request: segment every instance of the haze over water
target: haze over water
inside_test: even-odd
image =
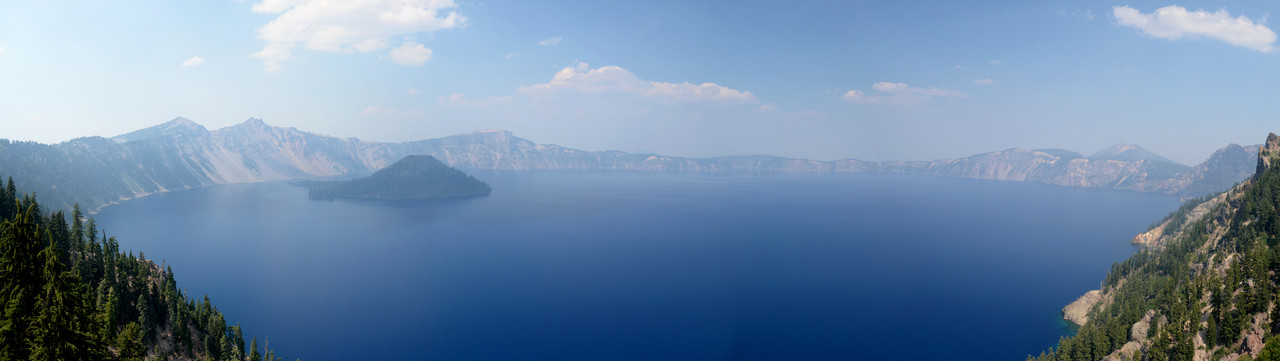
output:
[[[609,172],[475,172],[495,190],[486,198],[424,203],[376,203],[308,201],[305,190],[282,183],[229,185],[159,194],[109,207],[94,217],[125,249],[144,250],[148,259],[166,259],[191,298],[207,294],[232,323],[242,324],[246,335],[269,335],[273,350],[305,360],[397,359],[940,359],[963,360],[1020,359],[1048,348],[1065,332],[1058,310],[1083,292],[1097,287],[1110,265],[1135,251],[1127,240],[1177,206],[1177,198],[1153,194],[937,177],[861,174],[724,175]]]

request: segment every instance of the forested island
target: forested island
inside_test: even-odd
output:
[[[309,197],[313,199],[330,200],[339,198],[348,199],[381,200],[413,200],[459,198],[482,196],[490,195],[491,189],[489,185],[443,163],[429,155],[409,155],[393,164],[366,177],[342,182],[300,182],[296,184],[309,188]]]
[[[1255,175],[1227,191],[1212,197],[1193,199],[1133,241],[1146,247],[1128,259],[1114,264],[1099,289],[1089,292],[1064,310],[1068,319],[1082,324],[1077,335],[1062,338],[1057,346],[1027,360],[1226,360],[1280,360],[1280,250],[1280,138],[1272,133],[1260,150]]]
[[[18,197],[19,192],[11,176],[0,193],[0,360],[217,360],[274,361],[282,359],[255,338],[250,339],[247,349],[241,326],[229,324],[207,295],[200,299],[190,298],[176,283],[171,267],[162,267],[139,253],[121,251],[117,240],[100,231],[91,217],[85,219],[77,203],[73,208],[69,223],[63,210],[45,214],[33,193]]]

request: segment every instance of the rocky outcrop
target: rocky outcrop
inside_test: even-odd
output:
[[[1131,242],[1136,245],[1148,246],[1152,245],[1163,236],[1163,232],[1166,225],[1173,221],[1166,221],[1145,232],[1139,234],[1132,239]]]
[[[1274,133],[1270,133],[1265,143],[1259,147],[1259,156],[1257,160],[1257,165],[1255,175],[1260,176],[1268,169],[1272,166],[1275,161],[1280,157],[1280,136],[1278,136]]]
[[[1064,319],[1081,326],[1087,323],[1089,311],[1102,299],[1102,290],[1092,290],[1087,292],[1083,295],[1063,308],[1062,311]]]
[[[1155,247],[1161,245],[1166,239],[1167,233],[1178,226],[1196,222],[1202,219],[1216,207],[1227,201],[1227,194],[1224,193],[1196,205],[1183,215],[1178,212],[1172,214],[1158,225],[1147,231],[1139,234],[1132,239],[1131,243],[1138,245],[1150,247]]]
[[[1135,323],[1131,326],[1129,340],[1120,348],[1114,351],[1103,359],[1105,361],[1120,361],[1130,359],[1134,355],[1139,353],[1143,345],[1147,340],[1147,337],[1155,311],[1149,309],[1142,319]]]

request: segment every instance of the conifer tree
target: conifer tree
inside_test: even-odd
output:
[[[30,348],[30,360],[35,361],[75,360],[90,359],[94,348],[90,335],[81,329],[85,322],[80,281],[59,259],[60,252],[57,243],[53,243],[39,254],[44,264],[43,270],[44,286],[37,300],[38,313],[30,327],[27,344]]]
[[[257,346],[256,337],[254,337],[251,341],[250,345],[249,361],[262,361],[262,358]]]
[[[233,343],[233,355],[236,360],[243,360],[245,355],[245,344],[241,327],[238,323],[237,325],[232,328],[231,342]]]
[[[143,343],[142,327],[135,322],[130,322],[125,326],[121,332],[117,335],[115,345],[119,354],[120,361],[142,361],[146,354],[146,347]]]
[[[26,360],[30,352],[26,348],[26,341],[29,336],[29,327],[36,314],[35,299],[41,288],[41,274],[37,262],[42,242],[38,236],[42,231],[35,213],[39,207],[33,202],[29,202],[24,210],[15,214],[13,219],[0,223],[0,360]]]
[[[78,203],[73,205],[72,215],[71,232],[73,242],[77,245],[75,249],[83,249],[82,244],[85,240],[84,223],[82,220],[83,214]]]

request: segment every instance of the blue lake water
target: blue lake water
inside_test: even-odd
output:
[[[1127,241],[1179,204],[1173,196],[1019,183],[902,175],[846,174],[724,175],[612,172],[475,172],[495,190],[486,198],[439,202],[377,203],[308,200],[304,190],[282,183],[231,185],[159,194],[108,207],[94,218],[126,248],[171,265],[181,286],[194,298],[207,293],[231,323],[241,323],[247,335],[266,336],[285,360],[509,360],[688,360],[875,359],[1020,360],[1053,344],[1067,331],[1058,310],[1083,292],[1097,287],[1110,265],[1135,251]]]

